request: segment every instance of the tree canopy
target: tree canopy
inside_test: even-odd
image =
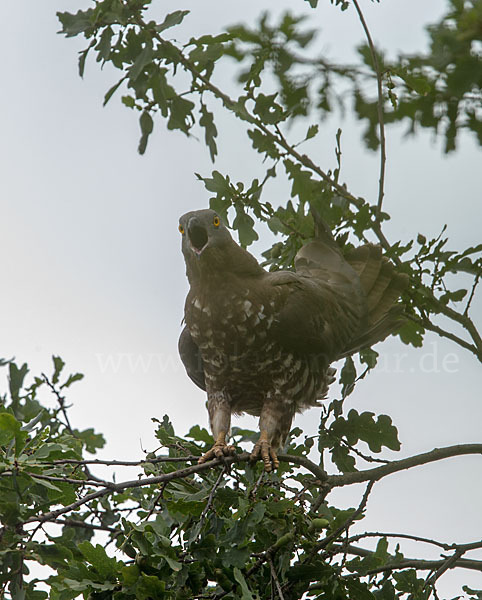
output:
[[[380,458],[384,449],[400,450],[397,428],[388,415],[345,409],[345,399],[356,392],[356,383],[377,367],[377,351],[368,347],[355,358],[348,357],[340,371],[340,396],[325,402],[316,439],[295,428],[282,455],[280,470],[269,475],[249,463],[243,444],[254,440],[254,432],[233,427],[232,435],[240,451],[234,457],[198,465],[197,458],[213,443],[209,432],[195,424],[186,437],[177,436],[168,418],[154,419],[159,446],[139,462],[85,458],[104,446],[104,437],[92,428],[80,432],[69,420],[67,398],[70,386],[83,378],[81,374],[66,375],[63,359],[53,356],[53,372],[29,378],[27,365],[4,359],[0,365],[8,370],[8,390],[1,399],[0,426],[0,585],[5,598],[68,600],[72,598],[243,598],[289,598],[411,600],[438,599],[440,579],[448,569],[460,568],[482,571],[482,562],[467,554],[482,547],[477,537],[462,544],[420,537],[401,532],[351,531],[352,525],[362,522],[372,488],[386,476],[451,457],[482,453],[482,443],[448,446],[398,460]],[[138,150],[143,155],[159,121],[189,136],[202,135],[213,164],[218,154],[219,114],[232,114],[242,125],[264,169],[264,177],[241,182],[218,170],[198,175],[210,195],[210,205],[235,230],[243,247],[254,243],[262,226],[281,237],[263,254],[266,269],[291,268],[296,251],[315,234],[311,208],[323,216],[344,252],[365,241],[377,241],[399,270],[410,276],[410,288],[402,297],[407,320],[398,333],[401,342],[420,348],[427,330],[438,334],[482,361],[482,339],[470,312],[482,273],[482,244],[454,250],[446,228],[435,237],[421,232],[415,240],[388,240],[385,225],[391,216],[385,211],[386,138],[392,124],[403,122],[411,136],[426,128],[444,139],[444,152],[454,152],[465,131],[482,144],[482,58],[481,53],[482,1],[449,0],[444,18],[429,27],[430,42],[428,52],[388,58],[375,44],[358,1],[331,0],[334,10],[356,10],[366,39],[355,65],[330,62],[313,52],[316,35],[308,20],[287,12],[275,23],[267,12],[255,23],[234,25],[224,30],[174,42],[172,33],[190,14],[182,8],[164,16],[149,0],[101,0],[76,13],[57,13],[65,36],[83,36],[87,44],[79,59],[79,75],[84,76],[88,56],[119,71],[119,80],[105,93],[104,104],[120,94],[123,105],[138,113],[141,133]],[[311,153],[325,121],[341,107],[352,112],[364,124],[363,145],[380,155],[376,198],[364,199],[343,180],[341,130],[337,133],[334,148],[336,168],[318,164]],[[358,506],[340,510],[329,497],[333,489],[363,483]],[[288,200],[274,203],[268,193],[275,177],[285,179]],[[397,543],[402,538],[420,542],[420,556],[405,556]],[[425,544],[441,551],[437,560],[423,558]],[[463,588],[466,598],[481,599],[482,591]],[[43,399],[46,392],[54,396],[56,407],[48,409]],[[133,479],[122,476],[124,466],[137,469]],[[105,467],[115,467],[116,479],[105,476]],[[225,82],[227,65],[234,80]],[[317,0],[308,0],[309,8],[316,10]],[[365,544],[376,539],[374,550]]]

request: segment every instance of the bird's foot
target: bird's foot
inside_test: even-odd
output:
[[[256,443],[250,456],[250,461],[254,462],[260,459],[263,460],[264,465],[264,469],[267,473],[279,467],[279,461],[275,449],[273,448],[268,440],[268,436],[266,431],[262,429],[258,442]]]
[[[226,443],[225,439],[226,433],[220,433],[217,438],[215,443],[211,449],[198,459],[198,463],[201,464],[210,460],[217,458],[222,459],[226,456],[231,456],[235,454],[235,447]]]

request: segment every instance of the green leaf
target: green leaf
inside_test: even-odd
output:
[[[393,425],[390,417],[386,415],[381,415],[374,419],[374,414],[370,412],[364,412],[360,415],[355,409],[351,409],[346,420],[342,415],[336,419],[330,427],[330,431],[337,437],[346,437],[348,444],[352,446],[356,444],[359,440],[365,441],[373,452],[380,453],[382,446],[397,451],[401,448],[396,427]]]
[[[0,446],[4,446],[14,439],[16,435],[20,434],[21,425],[15,418],[14,416],[9,413],[4,412],[0,414]]]
[[[165,554],[162,554],[163,557],[169,565],[172,570],[178,572],[176,571],[180,571],[182,568],[182,564]]]
[[[374,350],[372,348],[368,348],[359,352],[360,361],[362,364],[366,364],[369,369],[373,369],[376,365],[379,354]]]
[[[83,443],[87,452],[94,454],[96,453],[97,449],[103,448],[105,444],[105,437],[101,434],[95,434],[93,427],[82,431],[76,430],[73,432],[76,438],[80,439]]]
[[[124,105],[129,108],[134,108],[135,106],[135,99],[131,96],[122,96],[121,100]]]
[[[94,16],[94,10],[91,8],[84,11],[79,10],[76,14],[74,14],[67,12],[56,12],[57,16],[62,25],[61,33],[64,33],[68,37],[73,37],[81,33],[88,32],[92,26],[92,20]]]
[[[65,383],[60,386],[60,389],[67,388],[73,383],[76,381],[79,381],[83,379],[84,375],[80,373],[75,373],[77,374],[71,374],[65,382]]]
[[[13,406],[16,406],[19,400],[19,394],[22,387],[23,383],[25,377],[28,372],[27,364],[23,364],[19,369],[15,363],[11,362],[9,364],[9,387]]]
[[[233,222],[233,228],[238,231],[240,245],[245,248],[258,239],[258,235],[254,229],[254,221],[245,211],[243,206],[237,204],[236,209],[236,216]]]
[[[275,159],[279,157],[279,151],[275,143],[270,136],[266,135],[257,129],[247,130],[247,133],[252,142],[252,146],[260,153],[265,154],[269,157]]]
[[[239,568],[235,567],[233,571],[234,577],[239,584],[241,588],[242,595],[241,596],[241,600],[254,600],[253,596],[249,589],[245,579],[242,573]]]
[[[205,428],[202,428],[198,425],[194,425],[189,431],[186,437],[192,438],[196,441],[201,441],[207,444],[213,444],[214,440],[212,436]]]
[[[139,143],[138,150],[139,154],[144,154],[147,146],[148,139],[153,130],[154,123],[151,116],[149,112],[143,111],[140,116],[141,138]]]
[[[454,292],[449,291],[444,294],[440,297],[440,301],[444,303],[446,303],[450,301],[455,302],[459,302],[463,300],[467,293],[467,289],[458,289],[460,290],[452,291]]]
[[[89,541],[83,541],[77,546],[84,557],[101,577],[110,580],[114,580],[117,576],[123,564],[118,562],[115,558],[109,557],[106,553],[104,548],[98,544],[94,547]]]
[[[344,446],[337,445],[332,448],[331,452],[331,456],[333,461],[337,467],[341,472],[352,472],[356,471],[356,462],[354,458],[350,453],[349,449]]]
[[[201,111],[201,117],[199,121],[200,125],[205,128],[205,142],[208,147],[210,152],[211,159],[214,163],[215,156],[217,155],[217,148],[215,139],[217,136],[217,129],[214,123],[213,113],[209,112],[205,105],[201,103],[200,113]]]
[[[156,576],[154,575],[148,575],[145,573],[141,573],[141,578],[136,587],[136,597],[140,600],[162,599],[166,597],[165,592],[165,583]]]
[[[348,598],[355,598],[358,600],[375,600],[375,595],[370,592],[366,584],[362,582],[355,579],[350,579],[346,578],[346,585],[348,593]]]
[[[60,374],[62,370],[65,365],[65,363],[60,357],[56,356],[52,356],[53,361],[54,365],[54,372],[52,377],[52,381],[53,385],[58,383]]]
[[[160,33],[167,29],[177,25],[181,23],[186,15],[187,15],[191,12],[188,10],[177,10],[167,15],[162,23],[155,26],[156,32]]]
[[[145,66],[151,62],[153,54],[152,48],[152,44],[146,44],[139,54],[138,54],[136,59],[129,71],[129,76],[130,84],[136,80],[142,72]]]
[[[117,90],[123,82],[125,79],[125,77],[122,77],[121,79],[108,90],[104,97],[103,106],[105,106],[109,101],[113,95]]]
[[[171,101],[170,108],[170,115],[167,127],[171,130],[178,129],[187,134],[194,119],[193,115],[194,103],[186,99],[176,95]]]
[[[415,322],[411,320],[407,320],[401,327],[398,332],[399,336],[403,343],[411,345],[415,347],[422,347],[423,343],[423,335],[425,331],[422,326]]]
[[[277,93],[267,96],[261,93],[256,98],[254,111],[260,118],[264,124],[274,124],[278,123],[284,119],[283,110],[281,106],[275,102],[276,94]]]
[[[343,398],[344,398],[351,394],[354,388],[357,374],[356,370],[355,365],[350,355],[345,360],[345,362],[340,374],[340,378],[339,381],[342,386],[342,394]]]
[[[25,445],[25,442],[28,437],[28,432],[22,430],[20,422],[16,420],[14,416],[9,413],[3,412],[5,413],[0,413],[0,445],[6,445],[14,439],[15,441],[15,456],[18,457],[21,453]]]
[[[308,140],[316,136],[319,130],[319,126],[316,124],[309,126],[305,139],[306,140]]]

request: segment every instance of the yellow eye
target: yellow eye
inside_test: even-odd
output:
[[[179,225],[179,232],[184,235],[185,229],[184,231],[184,227],[181,225]]]
[[[213,221],[214,226],[217,227],[220,225],[220,220],[218,216],[214,216]]]

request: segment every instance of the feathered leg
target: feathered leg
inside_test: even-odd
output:
[[[260,436],[258,441],[255,445],[251,454],[250,460],[254,462],[259,459],[263,460],[265,471],[269,472],[279,467],[279,462],[276,451],[284,442],[290,430],[294,413],[292,405],[278,398],[269,398],[264,404],[259,420]]]
[[[231,409],[229,403],[225,398],[222,392],[216,393],[208,393],[208,410],[211,430],[215,441],[214,446],[198,460],[199,464],[215,458],[222,458],[225,456],[233,455],[235,452],[235,447],[226,445],[226,437],[230,429]]]

